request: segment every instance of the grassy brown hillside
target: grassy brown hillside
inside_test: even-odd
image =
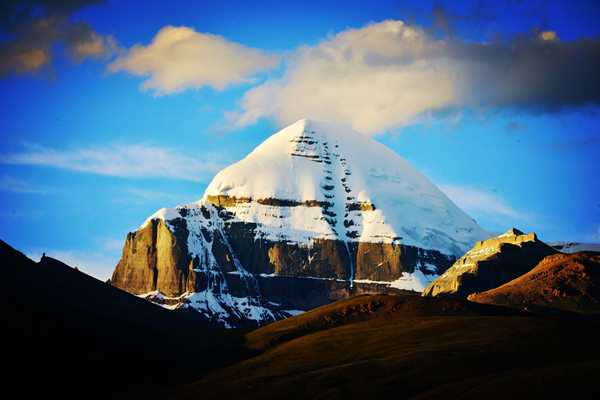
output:
[[[592,313],[600,313],[600,252],[580,252],[571,254],[559,254],[546,257],[533,269],[529,272],[497,288],[469,296],[470,300],[480,303],[504,305],[522,308],[545,307],[577,312]]]
[[[415,295],[393,295],[381,294],[379,295],[359,295],[347,300],[340,301],[317,308],[295,317],[275,322],[255,330],[246,335],[246,341],[249,348],[260,351],[279,343],[320,331],[340,326],[369,320],[388,321],[410,318],[429,316],[467,316],[504,315],[515,314],[515,312],[502,307],[495,307],[449,298],[434,299],[430,298],[421,298]]]
[[[479,399],[557,396],[563,393],[571,396],[580,393],[600,395],[595,377],[600,371],[600,349],[597,344],[600,328],[596,321],[580,318],[528,316],[493,307],[486,307],[460,300],[412,298],[397,298],[393,296],[362,296],[313,310],[303,315],[260,328],[246,336],[248,345],[261,353],[252,358],[213,372],[197,382],[178,390],[177,398],[187,399],[262,398],[307,399],[388,398],[475,398]]]

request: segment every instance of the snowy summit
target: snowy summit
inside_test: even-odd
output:
[[[489,235],[423,175],[387,147],[342,125],[303,119],[275,133],[242,160],[224,169],[216,175],[199,201],[171,209],[161,209],[153,215],[135,232],[129,233],[122,257],[113,275],[113,283],[119,287],[169,307],[190,307],[228,326],[240,326],[246,319],[259,323],[281,318],[330,301],[360,293],[406,290],[421,291],[476,242]]]
[[[318,238],[371,242],[395,242],[427,249],[435,249],[450,255],[461,256],[476,241],[489,236],[478,225],[433,184],[406,161],[384,145],[343,125],[302,119],[274,134],[243,159],[219,172],[207,188],[202,202],[220,196],[241,200],[234,206],[236,216],[242,221],[260,223],[263,228],[260,233],[270,238],[306,242]],[[332,215],[323,215],[320,207],[293,207],[264,219],[264,209],[270,207],[266,198],[305,203],[329,203],[328,212]]]

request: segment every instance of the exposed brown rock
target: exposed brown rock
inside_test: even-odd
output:
[[[400,278],[403,272],[413,273],[417,265],[426,270],[426,263],[439,269],[430,273],[439,273],[444,271],[448,268],[454,260],[451,258],[435,250],[426,250],[394,243],[388,244],[365,242],[351,243],[355,259],[355,279],[363,279],[375,281],[391,281]]]
[[[187,249],[187,238],[188,232],[183,218],[170,221],[174,229],[173,233],[163,220],[155,219],[150,221],[142,228],[135,232],[128,233],[121,258],[111,278],[111,283],[115,286],[131,293],[138,294],[146,293],[157,290],[169,296],[174,296],[185,292],[188,287],[187,282],[192,261]]]
[[[390,281],[400,278],[403,272],[412,273],[419,262],[426,261],[440,269],[431,273],[441,272],[450,266],[454,259],[434,250],[425,250],[399,244],[387,243],[351,242],[346,245],[344,241],[318,239],[314,240],[310,248],[289,242],[275,242],[263,239],[255,239],[255,225],[240,223],[228,223],[227,228],[227,236],[233,250],[241,262],[248,271],[255,274],[276,274],[286,276],[309,276],[347,280],[351,275],[351,269],[354,269],[354,279],[367,279],[377,281]]]
[[[493,304],[520,307],[547,307],[570,311],[583,312],[600,312],[600,253],[594,252],[581,252],[572,254],[558,254],[546,257],[533,269],[527,273],[499,287],[480,293],[471,294],[467,299],[480,303]]]
[[[166,222],[159,219],[150,220],[143,228],[128,235],[121,259],[111,279],[113,285],[135,294],[143,294],[156,291],[170,297],[176,297],[188,292],[201,292],[210,288],[219,288],[224,284],[228,292],[237,297],[254,296],[259,295],[265,300],[287,305],[291,309],[306,309],[362,293],[401,292],[386,285],[361,283],[350,284],[349,279],[354,273],[354,279],[387,282],[400,278],[404,272],[412,273],[418,265],[425,271],[424,265],[430,264],[439,268],[435,273],[449,267],[453,260],[437,251],[425,250],[399,244],[356,242],[347,243],[337,240],[315,240],[310,247],[283,241],[277,242],[256,238],[256,224],[233,222],[226,222],[224,231],[202,227],[201,233],[210,246],[202,250],[209,252],[216,262],[217,266],[203,265],[198,257],[192,259],[187,248],[188,231],[184,217]],[[239,277],[234,260],[238,260],[245,270],[254,275],[256,281],[249,282]],[[261,278],[260,274],[277,275],[271,278]],[[299,281],[293,279],[303,277],[318,278]]]
[[[231,207],[243,203],[248,203],[252,201],[252,199],[245,197],[235,197],[223,195],[207,195],[206,200],[210,203],[218,207]]]
[[[375,211],[376,209],[375,205],[373,203],[367,202],[356,202],[352,203],[348,203],[346,206],[346,210],[349,211]]]
[[[263,205],[283,207],[296,207],[300,206],[309,207],[318,207],[327,208],[331,206],[331,203],[324,201],[310,200],[300,201],[285,199],[270,198],[252,199],[248,197],[238,197],[223,195],[206,195],[206,200],[210,203],[218,207],[233,207],[239,204],[248,203],[255,201],[259,204]],[[356,203],[358,209],[369,209],[374,210],[374,206],[370,203]]]

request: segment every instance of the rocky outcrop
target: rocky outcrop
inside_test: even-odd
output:
[[[499,287],[480,293],[471,294],[468,299],[474,302],[532,309],[539,307],[586,313],[600,313],[600,253],[590,252],[580,252],[572,254],[557,254],[546,257],[537,266],[527,273]]]
[[[557,253],[557,251],[540,241],[534,233],[525,234],[514,228],[501,235],[483,241],[477,242],[475,246],[462,257],[455,262],[447,271],[425,288],[422,296],[452,296],[464,298],[473,293],[485,291],[499,286],[529,271],[546,256]]]
[[[193,275],[191,258],[187,248],[187,239],[188,233],[184,219],[171,220],[171,228],[167,227],[167,222],[156,218],[137,231],[128,234],[123,250],[121,259],[116,267],[111,279],[112,284],[131,293],[141,294],[153,291],[159,291],[169,296],[176,296],[195,287],[195,281]]]

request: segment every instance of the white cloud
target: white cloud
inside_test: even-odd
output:
[[[490,219],[496,223],[501,222],[508,226],[518,222],[524,223],[528,219],[527,215],[515,209],[499,196],[493,194],[476,188],[465,186],[443,184],[438,186],[447,196],[463,210],[477,219]]]
[[[287,62],[287,71],[282,79],[269,81],[247,92],[241,102],[242,114],[232,116],[236,125],[241,126],[251,123],[264,116],[273,117],[284,125],[304,117],[351,123],[354,128],[362,132],[376,132],[391,126],[403,124],[426,110],[441,108],[451,104],[455,96],[456,86],[451,71],[447,68],[445,59],[426,58],[439,45],[428,38],[424,31],[406,25],[399,21],[386,21],[359,29],[346,30],[314,47],[302,47],[292,54]]]
[[[438,39],[418,27],[407,25],[400,21],[390,20],[371,24],[359,29],[349,29],[327,39],[315,46],[304,46],[290,53],[286,60],[286,70],[281,78],[271,79],[248,91],[241,101],[239,110],[226,114],[233,129],[253,123],[263,117],[273,118],[283,126],[304,117],[349,123],[358,131],[371,134],[412,123],[428,113],[465,107],[476,108],[514,106],[541,110],[600,102],[600,79],[595,78],[600,59],[600,40],[561,42],[553,31],[505,42],[466,42],[452,38]]]
[[[143,89],[153,89],[157,95],[167,94],[210,85],[219,90],[233,84],[252,82],[252,77],[259,72],[275,67],[279,61],[276,56],[229,41],[221,36],[197,32],[191,28],[166,26],[158,32],[151,43],[146,46],[139,44],[132,47],[123,55],[109,65],[109,70],[113,72],[124,71],[137,75],[149,77],[142,84]]]
[[[37,145],[28,145],[26,151],[19,153],[0,155],[0,163],[20,165],[32,165],[53,167],[67,170],[112,176],[140,178],[152,177],[177,179],[197,182],[210,178],[223,167],[223,163],[215,159],[203,159],[184,154],[178,153],[170,149],[152,145],[136,144],[110,144],[102,146],[94,146],[65,150],[60,150]]]

